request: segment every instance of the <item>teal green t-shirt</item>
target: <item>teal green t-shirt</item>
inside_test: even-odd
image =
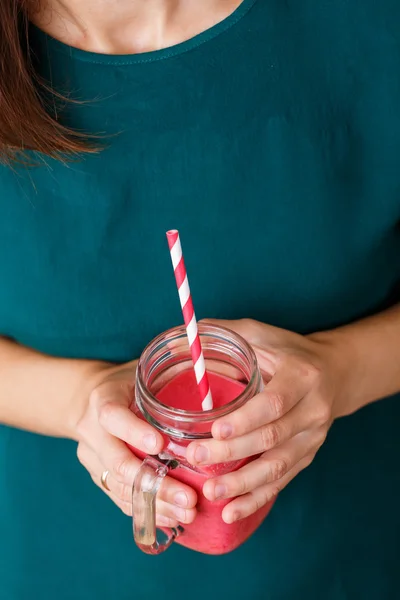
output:
[[[126,361],[138,357],[146,344],[158,333],[182,321],[164,234],[168,228],[180,228],[198,317],[252,318],[303,333],[341,325],[381,310],[399,300],[400,262],[400,3],[396,0],[247,0],[221,24],[173,48],[135,56],[103,56],[72,49],[34,30],[30,41],[41,74],[59,91],[81,102],[65,104],[60,118],[76,129],[104,136],[106,147],[100,154],[67,163],[43,158],[39,167],[0,168],[0,333],[31,347],[56,356]],[[203,555],[175,546],[159,558],[142,554],[133,543],[130,520],[95,486],[76,458],[76,444],[0,426],[0,600],[129,600],[150,598],[204,600],[398,600],[400,546],[400,400],[396,397],[379,402],[335,423],[315,461],[282,492],[268,518],[250,540],[232,554],[217,557]]]

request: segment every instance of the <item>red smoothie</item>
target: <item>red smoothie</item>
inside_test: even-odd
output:
[[[185,525],[183,534],[176,539],[177,543],[197,551],[208,554],[220,554],[227,553],[237,548],[257,529],[272,507],[273,501],[249,517],[229,525],[222,520],[222,509],[232,500],[224,500],[211,502],[206,499],[202,493],[203,485],[207,479],[236,470],[251,460],[252,458],[232,463],[223,463],[200,468],[181,464],[175,469],[170,471],[169,476],[185,483],[193,488],[198,493],[198,514],[194,522],[189,525]],[[200,405],[200,400],[193,370],[188,370],[180,373],[163,387],[156,395],[158,400],[163,404],[178,409],[193,411],[198,410]],[[221,375],[209,371],[208,375],[215,408],[226,404],[238,397],[245,388],[244,384]],[[188,441],[166,438],[165,452],[183,462]]]
[[[176,376],[157,393],[157,399],[162,403],[170,407],[190,411],[201,410],[201,402],[194,372],[193,370],[185,370]],[[213,399],[213,407],[216,408],[227,404],[239,396],[246,387],[244,383],[230,379],[222,375],[210,372],[208,376]]]

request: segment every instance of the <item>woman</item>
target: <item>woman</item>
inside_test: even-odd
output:
[[[102,600],[161,597],[291,600],[393,600],[398,597],[399,503],[400,317],[398,286],[400,271],[400,5],[393,0],[355,2],[236,0],[42,0],[2,0],[0,7],[0,145],[4,165],[0,171],[0,333],[0,499],[1,597],[5,600]],[[124,442],[154,455],[162,449],[160,434],[129,412],[136,359],[153,336],[181,322],[164,236],[170,226],[181,229],[199,315],[224,320],[255,347],[261,367],[273,376],[268,386],[250,404],[214,426],[212,441],[191,445],[188,456],[195,465],[262,454],[251,466],[205,484],[205,496],[233,498],[221,515],[227,523],[246,517],[281,492],[271,513],[249,541],[232,554],[212,558],[175,546],[157,559],[140,553],[132,541],[130,491],[139,462]],[[189,487],[167,479],[157,508],[159,525],[189,524],[196,518],[196,494]]]

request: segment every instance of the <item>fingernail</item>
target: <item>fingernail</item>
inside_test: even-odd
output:
[[[154,451],[156,447],[157,443],[156,435],[152,434],[148,434],[143,437],[143,443],[146,449],[150,452]]]
[[[186,517],[186,511],[185,509],[174,506],[173,509],[173,511],[175,515],[179,521],[185,521]]]
[[[204,446],[201,445],[196,448],[194,456],[196,462],[201,463],[207,461],[208,457],[209,457],[209,453],[208,449]]]
[[[227,423],[224,423],[220,425],[219,433],[220,431],[220,437],[224,439],[229,437],[232,435],[233,431],[233,429],[231,425]]]
[[[221,498],[225,496],[227,492],[227,490],[226,486],[221,484],[217,484],[215,487],[214,491],[215,497],[216,499]]]
[[[188,499],[186,493],[182,491],[178,492],[177,492],[174,497],[174,503],[179,506],[183,507],[187,507],[188,503]]]

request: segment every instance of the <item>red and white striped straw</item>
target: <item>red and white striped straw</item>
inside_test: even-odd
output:
[[[178,230],[171,230],[166,233],[169,247],[177,286],[185,324],[194,367],[195,374],[202,403],[202,410],[209,410],[213,408],[213,402],[207,374],[205,367],[205,362],[200,340],[194,308],[183,257],[179,234]]]

